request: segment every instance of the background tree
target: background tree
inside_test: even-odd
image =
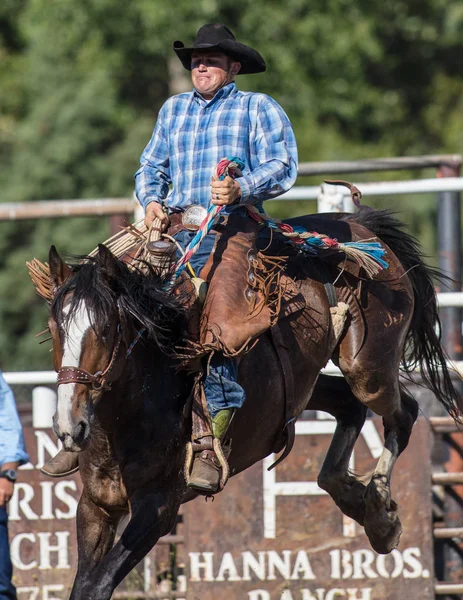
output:
[[[260,50],[269,65],[266,75],[238,77],[239,88],[269,93],[282,104],[295,126],[301,161],[328,160],[463,151],[463,79],[460,58],[463,52],[463,9],[457,0],[391,0],[386,3],[339,0],[287,0],[283,3],[243,0],[239,5],[229,0],[167,1],[123,0],[2,0],[0,7],[0,200],[13,202],[34,200],[131,196],[139,156],[149,138],[160,106],[170,94],[179,92],[190,81],[171,50],[174,39],[191,43],[198,28],[207,21],[228,23],[240,40]],[[24,263],[34,255],[46,260],[49,245],[54,242],[64,254],[84,254],[109,235],[106,220],[94,218],[0,223],[0,365],[5,369],[50,368],[47,348],[38,345],[32,334],[44,328],[46,311],[29,282]],[[433,252],[433,198],[409,200],[403,217]],[[267,210],[281,216],[314,210],[313,203],[271,202]],[[387,199],[388,205],[402,208],[405,202]]]

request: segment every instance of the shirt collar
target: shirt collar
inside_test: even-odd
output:
[[[206,105],[215,103],[223,99],[227,98],[237,91],[237,88],[235,82],[231,82],[222,88],[220,88],[212,99],[208,101],[195,89],[193,89],[193,95],[201,105]]]

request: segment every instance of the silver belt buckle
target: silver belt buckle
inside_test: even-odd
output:
[[[199,205],[190,205],[182,214],[182,223],[185,228],[191,231],[195,231],[198,230],[205,217],[207,216],[207,209]]]

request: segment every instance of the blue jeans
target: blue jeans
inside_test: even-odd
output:
[[[7,525],[8,519],[7,512],[5,507],[0,507],[0,600],[16,600],[17,598],[15,588],[11,582],[12,576],[12,565],[10,557]]]
[[[208,407],[211,417],[214,417],[222,409],[241,408],[246,398],[244,390],[237,381],[238,372],[237,361],[234,359],[224,357],[222,353],[218,353],[213,356],[209,367],[209,371],[204,378],[204,389]],[[190,264],[198,277],[213,249],[216,236],[212,234],[208,234],[203,240],[196,252],[190,260]],[[176,240],[184,249],[196,233],[194,232],[182,231],[175,235]]]

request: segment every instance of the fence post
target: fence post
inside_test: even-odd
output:
[[[135,222],[137,222],[142,219],[144,218],[144,216],[145,212],[143,208],[139,203],[137,198],[135,192],[133,194],[133,198],[135,206],[134,212],[135,218]]]
[[[109,215],[109,224],[110,236],[116,235],[118,233],[124,228],[128,226],[131,222],[131,214],[127,213],[123,213],[119,214]]]
[[[449,292],[456,291],[461,292],[462,276],[462,253],[460,192],[440,192],[438,200],[439,264],[440,269],[454,281],[442,282],[440,291]],[[461,328],[462,318],[461,308],[442,308],[441,314],[443,345],[451,358],[457,360],[462,357],[462,332]],[[437,173],[437,177],[459,177],[460,165],[456,163],[441,165]]]
[[[56,409],[57,399],[57,395],[55,391],[47,387],[41,386],[33,388],[32,395],[32,422],[34,428],[48,428],[52,427],[52,420]]]
[[[454,281],[443,281],[440,287],[443,292],[461,291],[462,275],[461,202],[459,192],[439,192],[438,197],[438,230],[439,268]],[[440,308],[443,345],[451,359],[457,360],[462,358],[462,309],[457,307]],[[463,561],[460,548],[455,544],[449,543],[436,548],[437,565],[443,557],[443,574],[446,580],[453,582],[460,582],[463,568]],[[463,496],[460,486],[453,488],[445,488],[444,504],[445,510],[445,527],[452,527],[461,524]],[[461,448],[462,440],[462,433],[457,433],[444,437],[448,450],[448,460],[445,466],[450,471],[461,471],[463,466],[462,455],[454,449]],[[436,177],[458,177],[460,173],[460,164],[456,161],[440,165]]]
[[[355,207],[352,201],[351,196],[347,188],[343,186],[324,183],[320,186],[320,191],[317,200],[317,213],[338,212],[355,212]]]

